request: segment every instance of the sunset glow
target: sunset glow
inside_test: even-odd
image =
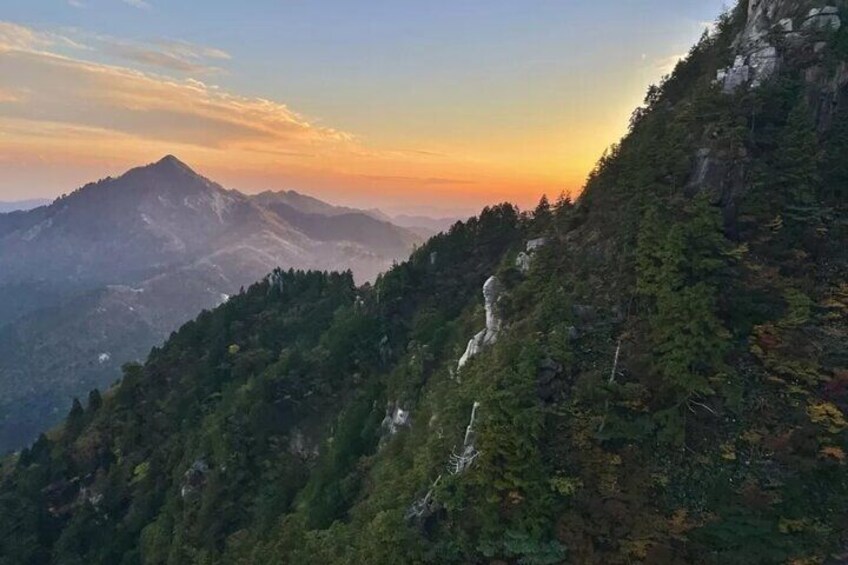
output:
[[[586,174],[603,150],[623,134],[629,115],[649,83],[658,80],[719,9],[721,2],[653,0],[611,9],[584,2],[533,2],[514,10],[508,2],[462,2],[466,19],[458,23],[440,23],[433,8],[392,8],[369,14],[357,13],[346,3],[328,2],[338,8],[337,18],[351,18],[352,34],[375,37],[366,52],[347,53],[343,41],[333,41],[339,22],[312,9],[276,6],[265,1],[260,8],[285,12],[274,20],[290,22],[290,28],[275,31],[258,25],[256,37],[237,37],[209,27],[204,21],[226,21],[233,7],[211,1],[201,16],[176,3],[71,2],[53,11],[34,6],[5,9],[0,22],[0,200],[55,196],[87,181],[172,153],[228,187],[249,191],[292,188],[343,203],[408,211],[465,212],[501,199],[529,206],[543,193],[579,192]],[[600,17],[611,34],[627,34],[613,45],[588,35],[581,26]],[[510,33],[530,21],[545,21],[529,44]],[[183,21],[167,40],[151,33],[165,21]],[[665,19],[647,18],[639,5],[666,4]],[[652,32],[667,28],[677,30],[672,42],[657,43]],[[110,11],[116,29],[104,29],[102,11]],[[450,59],[462,59],[464,72],[452,69]],[[467,31],[450,36],[451,28],[462,25]],[[294,54],[309,51],[308,61]]]

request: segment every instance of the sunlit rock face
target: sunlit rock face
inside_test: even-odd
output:
[[[485,303],[486,319],[486,332],[484,342],[485,346],[495,342],[497,338],[501,328],[502,321],[497,310],[497,303],[502,291],[502,286],[500,282],[496,277],[492,276],[485,283],[483,287],[483,294]]]
[[[830,30],[838,30],[842,24],[838,8],[834,6],[816,7],[804,10],[811,3],[799,0],[750,0],[745,27],[735,40],[733,45],[737,54],[732,66],[718,71],[716,79],[725,93],[731,93],[743,87],[758,88],[773,76],[780,67],[785,54],[780,51],[777,46],[782,44],[782,49],[804,47],[810,34]]]
[[[526,249],[518,255],[516,259],[516,268],[518,268],[521,273],[525,274],[529,272],[533,258],[537,250],[547,244],[548,240],[544,237],[530,240],[526,243]]]
[[[498,311],[497,304],[502,292],[502,286],[499,280],[495,276],[491,276],[483,285],[483,292],[486,315],[486,329],[479,332],[469,341],[465,352],[460,359],[458,364],[458,368],[462,368],[469,360],[481,352],[483,348],[496,342],[502,325],[502,320]]]

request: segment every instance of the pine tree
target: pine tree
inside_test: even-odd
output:
[[[70,437],[74,437],[79,434],[84,424],[84,410],[78,398],[74,398],[72,406],[67,418],[65,426],[66,432]]]
[[[793,242],[820,226],[822,219],[822,209],[819,197],[821,181],[819,173],[820,155],[819,145],[814,123],[803,98],[792,110],[781,136],[775,159],[775,179],[785,212],[786,234]]]
[[[534,211],[533,216],[536,224],[542,232],[550,227],[553,217],[553,212],[549,201],[546,195],[543,195],[540,199]]]
[[[658,225],[659,219],[655,208],[645,216],[638,254],[638,282],[639,292],[655,299],[655,312],[650,318],[655,367],[676,399],[683,401],[695,395],[712,394],[709,379],[722,369],[724,355],[728,348],[728,333],[718,315],[718,296],[723,275],[728,259],[729,244],[722,232],[719,215],[704,196],[696,199],[689,207],[685,218],[671,227],[664,237],[660,238]]]
[[[102,398],[99,390],[96,388],[90,391],[88,401],[88,408],[89,412],[95,412],[99,410],[102,405]]]

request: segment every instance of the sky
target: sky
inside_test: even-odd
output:
[[[52,197],[171,153],[222,185],[247,192],[293,189],[340,204],[430,215],[472,213],[488,203],[510,201],[529,208],[543,195],[579,194],[587,174],[604,150],[624,134],[631,111],[640,103],[648,86],[666,74],[726,6],[721,0],[252,0],[0,0],[0,200]]]

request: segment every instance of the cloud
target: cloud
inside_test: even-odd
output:
[[[86,6],[82,1],[78,0],[68,0],[68,5],[75,8],[85,8]]]
[[[0,20],[0,51],[13,50],[50,52],[93,51],[109,58],[120,59],[148,67],[189,74],[202,75],[218,74],[224,71],[216,64],[231,60],[230,54],[217,48],[194,44],[184,41],[165,40],[149,43],[128,41],[108,35],[85,33],[75,29],[66,29],[58,31],[39,30]]]
[[[214,66],[203,64],[198,56],[191,57],[168,49],[158,49],[127,43],[113,42],[104,44],[102,51],[107,54],[148,66],[187,73],[204,74],[220,72],[220,68]]]
[[[0,104],[7,103],[16,103],[24,101],[26,97],[25,93],[18,90],[7,88],[0,88]]]
[[[89,50],[86,45],[66,35],[49,31],[41,31],[9,22],[0,21],[0,52],[11,50],[40,51],[53,47],[68,48],[76,50]]]
[[[136,8],[147,10],[151,8],[151,4],[144,0],[121,0],[126,4]]]
[[[194,79],[181,80],[122,67],[87,61],[43,50],[57,43],[51,36],[12,24],[0,25],[0,58],[0,92],[25,91],[31,94],[24,104],[0,108],[0,116],[35,122],[78,124],[150,139],[161,139],[208,148],[247,147],[254,145],[284,153],[314,153],[318,150],[356,143],[353,135],[330,128],[316,125],[279,102],[234,94]],[[175,53],[146,51],[126,45],[123,57],[177,70],[191,70],[191,57],[199,57],[209,50],[178,42]],[[224,52],[213,52],[218,59],[228,57]]]

